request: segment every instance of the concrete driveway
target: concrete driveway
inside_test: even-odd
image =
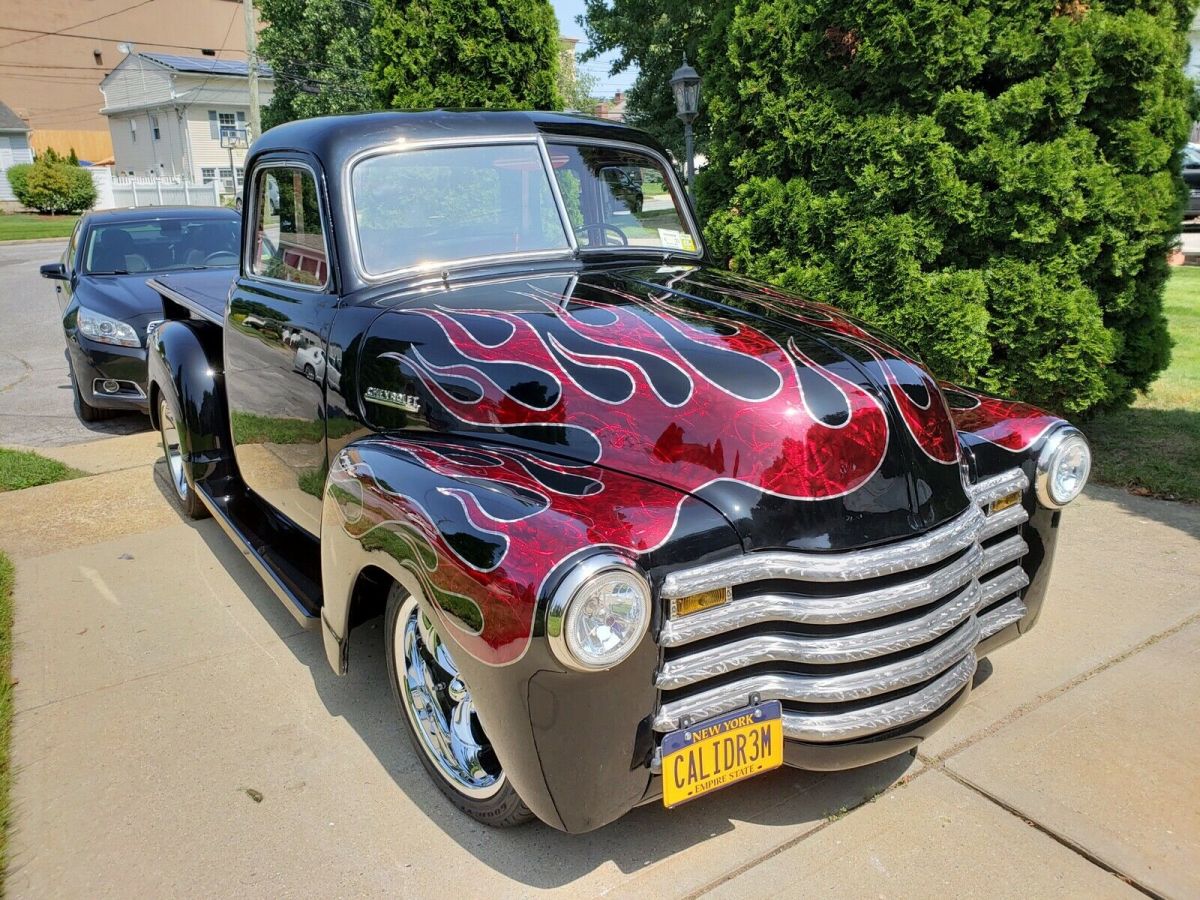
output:
[[[145,430],[150,426],[148,417],[138,414],[126,414],[99,423],[83,424],[74,413],[60,314],[53,283],[40,277],[38,270],[41,263],[58,261],[67,245],[65,240],[26,243],[0,243],[0,446],[55,446]]]
[[[445,803],[409,749],[387,686],[378,622],[354,632],[353,671],[341,680],[329,673],[318,633],[302,632],[212,521],[188,524],[177,515],[164,492],[154,434],[141,434],[48,451],[96,476],[0,496],[0,546],[16,561],[14,820],[7,885],[13,897],[432,895],[474,897],[562,895],[685,896],[1113,896],[1200,895],[1200,728],[1194,705],[1200,693],[1200,510],[1096,488],[1067,511],[1050,600],[1037,631],[992,656],[965,711],[912,756],[840,775],[778,771],[672,811],[649,805],[594,833],[573,838],[539,825],[502,833],[478,826]]]

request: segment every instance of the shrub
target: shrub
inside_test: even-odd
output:
[[[92,207],[96,199],[95,185],[87,170],[71,164],[48,152],[40,156],[34,163],[10,167],[8,177],[16,198],[23,206],[45,213],[77,213]]]
[[[29,206],[25,200],[27,193],[27,184],[28,174],[32,167],[32,163],[23,163],[10,166],[6,172],[9,183],[17,200],[25,206]]]
[[[1182,71],[1193,0],[1125,0],[1118,2],[975,0],[768,0],[734,7],[726,26],[709,34],[701,52],[712,138],[699,186],[709,242],[730,267],[830,301],[891,330],[918,349],[938,375],[1070,413],[1126,404],[1168,364],[1170,347],[1161,306],[1167,254],[1178,231],[1183,194],[1178,155],[1197,109],[1193,86]]]
[[[549,0],[410,0],[404,3],[375,2],[372,32],[376,61],[371,81],[383,105],[401,109],[436,107],[548,109],[562,108],[557,86],[559,65],[558,25]]]

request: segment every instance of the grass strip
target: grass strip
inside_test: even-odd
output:
[[[1099,416],[1082,426],[1093,446],[1096,480],[1129,490],[1136,494],[1174,500],[1200,502],[1200,267],[1173,268],[1164,297],[1164,309],[1174,343],[1171,364],[1144,396],[1138,398],[1129,409]]]
[[[0,448],[0,492],[17,490],[80,477],[86,474],[62,463],[32,452]]]

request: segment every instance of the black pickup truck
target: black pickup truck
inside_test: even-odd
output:
[[[458,807],[488,825],[514,825],[535,816],[570,833],[596,828],[649,801],[674,806],[783,764],[818,770],[851,768],[912,750],[966,702],[979,658],[1033,626],[1045,597],[1062,507],[1082,491],[1091,461],[1086,439],[1065,421],[1030,406],[938,383],[910,351],[839,311],[712,267],[678,178],[650,137],[617,124],[551,113],[434,111],[313,119],[269,130],[250,152],[239,273],[172,273],[152,279],[167,319],[149,341],[150,403],[175,491],[188,516],[214,515],[302,624],[320,628],[333,671],[347,672],[351,629],[379,614],[399,717],[430,776]]]

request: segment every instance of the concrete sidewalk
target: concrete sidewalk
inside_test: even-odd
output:
[[[476,825],[446,804],[413,755],[392,707],[377,623],[355,631],[352,674],[340,679],[329,673],[318,633],[302,631],[212,521],[185,523],[150,472],[158,449],[145,435],[102,441],[68,462],[98,462],[92,478],[0,496],[0,545],[16,562],[14,810],[7,889],[17,897],[406,895],[527,896],[540,894],[654,896],[876,895],[881,896],[1136,896],[1142,891],[1180,897],[1200,894],[1200,730],[1193,706],[1200,689],[1200,508],[1151,501],[1098,487],[1067,511],[1049,603],[1037,629],[981,666],[980,683],[964,712],[911,756],[840,775],[779,771],[673,811],[650,805],[595,833],[571,838],[540,825],[501,833]]]

